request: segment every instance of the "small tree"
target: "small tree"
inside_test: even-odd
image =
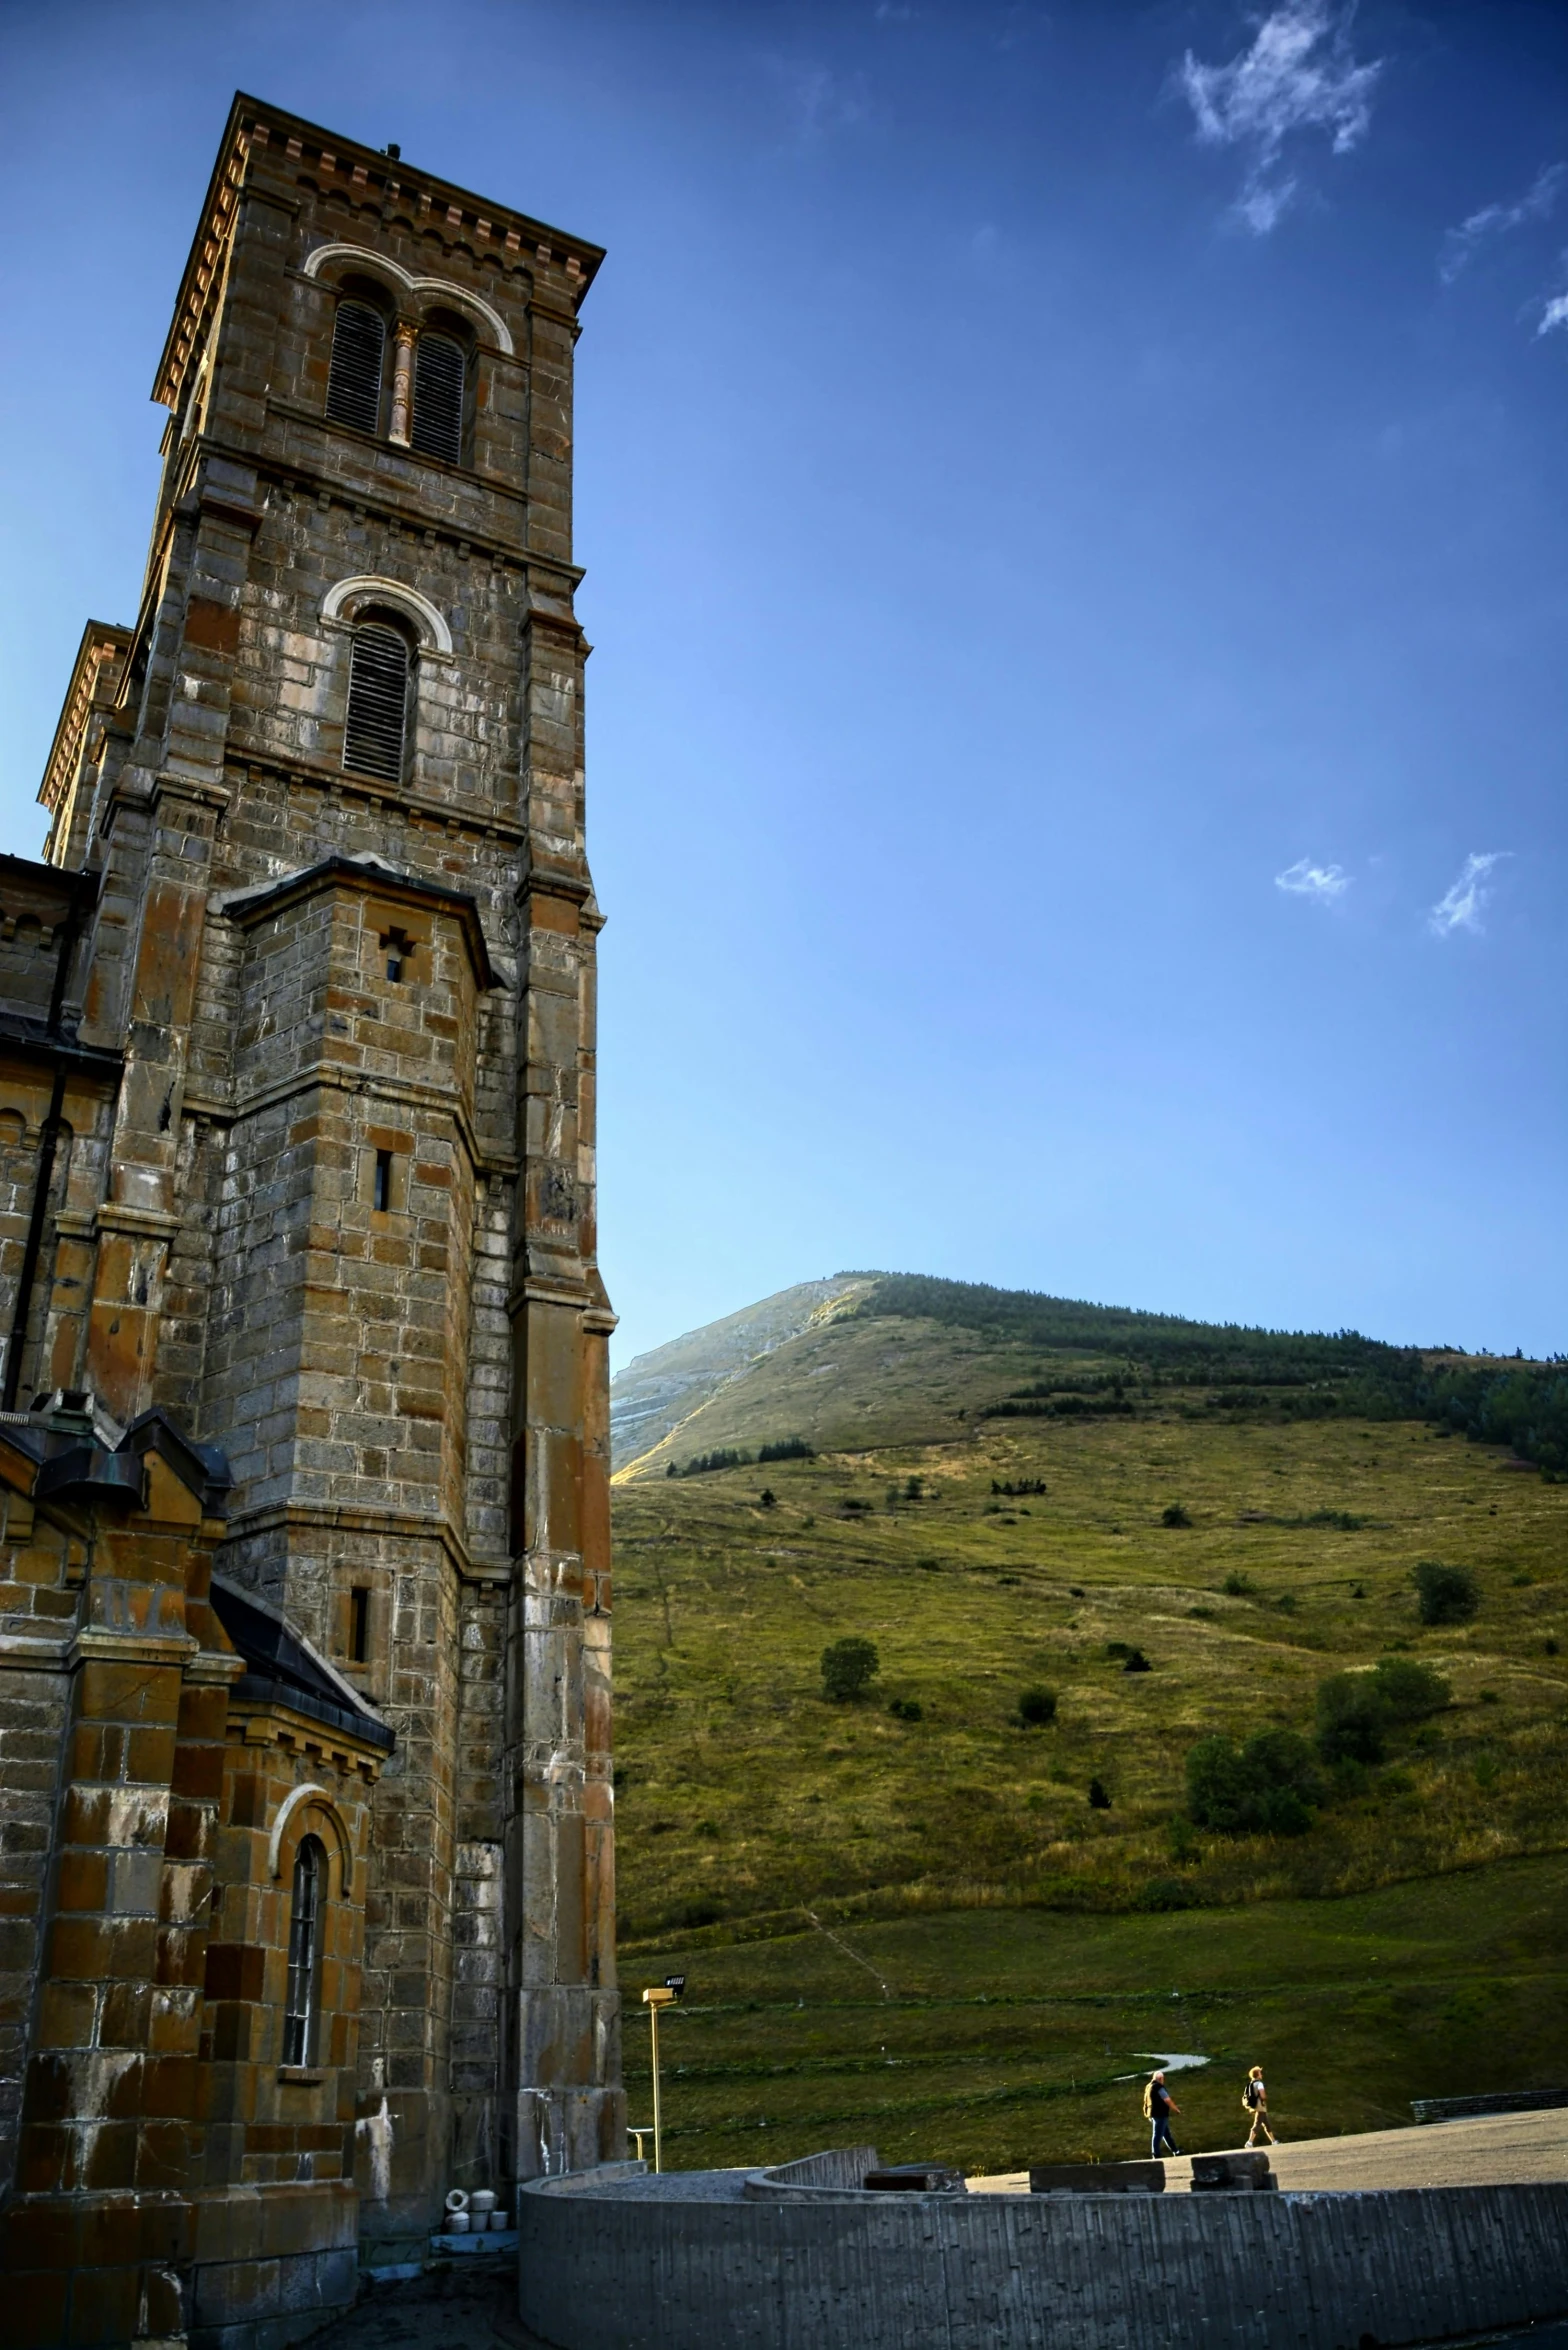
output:
[[[764,1509],[773,1509],[776,1505],[776,1496],[770,1488],[764,1488],[759,1496],[759,1506]]]
[[[1020,1695],[1018,1703],[1018,1719],[1022,1725],[1032,1727],[1049,1725],[1056,1717],[1058,1700],[1055,1692],[1045,1687],[1036,1686],[1024,1690]]]
[[[1089,1806],[1098,1810],[1112,1809],[1112,1797],[1099,1777],[1090,1780],[1087,1796]]]
[[[1426,1625],[1442,1625],[1468,1621],[1477,1613],[1480,1597],[1479,1588],[1475,1577],[1469,1570],[1424,1560],[1414,1570],[1420,1619]]]
[[[822,1653],[821,1668],[824,1697],[830,1701],[844,1703],[859,1700],[879,1670],[878,1652],[873,1643],[861,1637],[851,1636],[831,1643]]]
[[[1239,1749],[1231,1738],[1219,1734],[1199,1741],[1189,1751],[1186,1763],[1189,1815],[1194,1823],[1228,1833],[1298,1834],[1310,1826],[1312,1808],[1322,1797],[1310,1749],[1301,1737],[1284,1729],[1258,1732]]]
[[[1418,1722],[1445,1708],[1451,1700],[1451,1688],[1447,1680],[1433,1668],[1408,1657],[1385,1657],[1378,1662],[1373,1678],[1389,1719],[1398,1723]]]
[[[1328,1676],[1318,1687],[1316,1706],[1316,1746],[1323,1761],[1333,1764],[1347,1761],[1371,1765],[1383,1760],[1389,1711],[1376,1674],[1340,1673]]]
[[[1185,1507],[1179,1501],[1168,1504],[1161,1513],[1161,1523],[1168,1528],[1189,1528],[1193,1522]]]

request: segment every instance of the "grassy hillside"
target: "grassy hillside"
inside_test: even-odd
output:
[[[1355,1339],[1259,1346],[1260,1334],[1167,1330],[1175,1351],[1091,1324],[1043,1338],[1037,1324],[866,1310],[865,1302],[754,1363],[615,1485],[620,1928],[630,1976],[679,1962],[724,1994],[710,2023],[681,2020],[722,2069],[693,2105],[703,2132],[681,2160],[749,2159],[718,2151],[721,2121],[774,2104],[720,2085],[801,2060],[777,2116],[807,2142],[869,2130],[884,2085],[864,2070],[863,1986],[930,2115],[953,2102],[940,2051],[991,2101],[942,2148],[970,2161],[1071,2144],[1110,2125],[1087,2081],[1160,2040],[1132,1985],[1169,1995],[1167,1950],[1213,1951],[1215,1997],[1229,1980],[1220,1952],[1252,1951],[1242,2039],[1263,2031],[1264,1980],[1306,1929],[1327,1949],[1349,1909],[1290,1910],[1324,1894],[1372,1899],[1375,1918],[1436,1899],[1447,1939],[1406,2010],[1366,2006],[1323,2095],[1330,2128],[1456,2083],[1468,2031],[1486,2063],[1564,2067],[1557,1988],[1565,1880],[1560,1851],[1568,1792],[1568,1488],[1423,1419],[1356,1417],[1356,1380],[1385,1395],[1432,1365]],[[1381,1763],[1332,1775],[1306,1834],[1231,1836],[1186,1818],[1185,1756],[1205,1733],[1283,1728],[1312,1736],[1321,1680],[1387,1656],[1418,1658],[1447,1678],[1452,1702],[1393,1735]],[[1109,1949],[1122,1971],[1114,2019],[1053,2006],[1005,2021],[982,2009],[979,2043],[922,2004],[896,2027],[876,1977],[961,2002],[1000,1997],[1010,1970],[1065,1965],[1063,1999],[1084,2000]],[[1471,1994],[1472,1958],[1492,1928],[1496,1863],[1510,1862],[1556,1912],[1518,1942],[1533,1988]],[[1480,1593],[1472,1621],[1423,1627],[1411,1572],[1424,1559],[1470,1570]],[[831,1704],[821,1690],[822,1649],[845,1635],[875,1643],[880,1672],[860,1703]],[[669,1463],[800,1435],[816,1456],[669,1477]],[[1382,2089],[1368,2088],[1371,2046],[1386,2029],[1402,2049]],[[1033,1687],[1055,1694],[1055,1721],[1023,1728],[1018,1699]],[[802,1974],[812,1987],[802,2022],[781,2021],[779,1987]],[[939,2150],[914,2112],[887,2150]],[[1482,1961],[1489,1985],[1517,1975]]]
[[[1137,2075],[1154,2055],[1204,2054],[1207,2065],[1174,2076],[1184,2151],[1238,2143],[1240,2081],[1252,2062],[1265,2065],[1275,2130],[1294,2139],[1410,2123],[1410,2098],[1568,2084],[1568,1977],[1563,1956],[1568,1860],[1518,1861],[1332,1903],[1262,1902],[1237,1911],[1095,1918],[1016,1909],[937,1913],[728,1945],[675,1943],[628,1952],[627,2084],[632,2121],[650,2117],[646,2023],[635,1990],[676,1967],[689,1974],[688,1998],[661,2025],[666,2163],[675,2168],[785,2160],[827,2144],[873,2141],[888,2160],[943,2158],[973,2170],[1012,2170],[1042,2159],[1118,2159],[1148,2150]]]
[[[799,1284],[633,1359],[614,1379],[610,1401],[613,1456],[618,1466],[648,1453],[713,1398],[717,1391],[775,1348],[808,1329],[824,1313],[859,1300],[871,1286],[864,1277],[842,1276]]]

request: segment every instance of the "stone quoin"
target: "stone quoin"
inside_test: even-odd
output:
[[[613,1941],[607,1302],[595,1259],[595,900],[584,847],[583,666],[571,532],[573,350],[598,248],[241,95],[226,126],[153,389],[170,414],[142,603],[130,626],[87,625],[41,789],[50,827],[42,861],[0,860],[0,1756],[8,1798],[0,1865],[0,2156],[8,2342],[283,2348],[354,2298],[357,2267],[418,2259],[452,2185],[486,2189],[620,2159],[625,2147]]]

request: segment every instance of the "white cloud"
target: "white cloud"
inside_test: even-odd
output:
[[[781,90],[795,140],[802,144],[812,144],[830,134],[856,126],[865,119],[868,111],[861,77],[841,77],[825,65],[771,55],[762,60]]]
[[[1234,209],[1256,236],[1270,233],[1294,197],[1299,182],[1281,166],[1287,141],[1296,132],[1318,129],[1329,135],[1332,153],[1347,153],[1361,141],[1370,126],[1372,93],[1383,62],[1355,63],[1348,44],[1353,5],[1337,12],[1329,0],[1288,0],[1259,21],[1251,46],[1224,65],[1203,65],[1188,51],[1179,69],[1179,85],[1192,107],[1201,143],[1238,146],[1247,156],[1246,175]]]
[[[1453,283],[1482,243],[1532,222],[1550,217],[1568,171],[1568,165],[1560,162],[1543,167],[1526,193],[1512,202],[1489,204],[1474,213],[1445,235],[1439,262],[1439,273],[1444,284]]]
[[[1447,937],[1460,928],[1481,932],[1481,915],[1492,893],[1488,881],[1492,868],[1512,852],[1470,852],[1458,877],[1430,912],[1428,919],[1430,928],[1437,937]]]
[[[1351,878],[1338,864],[1319,865],[1304,856],[1275,877],[1275,886],[1286,893],[1305,897],[1322,904],[1329,904],[1340,898],[1350,886]]]
[[[1568,293],[1548,298],[1536,331],[1537,339],[1558,328],[1568,326]]]

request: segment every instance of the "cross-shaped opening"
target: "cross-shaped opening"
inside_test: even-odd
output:
[[[411,976],[410,969],[414,950],[412,942],[402,930],[394,928],[381,937],[380,943],[385,959],[385,973],[389,981],[399,984]]]

